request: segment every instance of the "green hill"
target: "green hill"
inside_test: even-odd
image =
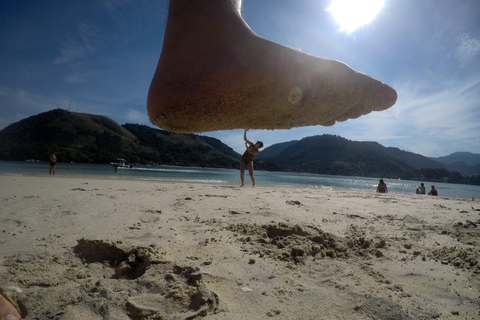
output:
[[[357,176],[384,178],[397,178],[422,181],[443,182],[473,184],[480,184],[480,176],[462,176],[459,172],[449,170],[442,164],[420,155],[394,148],[387,148],[375,142],[363,142],[351,141],[338,136],[328,135],[306,137],[299,141],[293,141],[279,144],[267,148],[256,157],[256,166],[266,170],[288,171],[334,175]]]
[[[480,163],[480,154],[476,154],[469,152],[456,152],[447,156],[435,158],[430,158],[432,159],[439,162],[443,163],[447,163],[450,164],[462,162],[468,165],[472,166],[479,165]]]
[[[126,124],[122,126],[107,117],[66,111],[58,109],[33,116],[12,124],[0,131],[0,159],[23,161],[27,159],[37,159],[43,161],[47,161],[49,153],[55,152],[60,162],[108,163],[119,157],[124,158],[133,163],[156,163],[170,165],[180,165],[212,167],[237,168],[240,155],[217,139],[190,134],[177,134],[158,129],[154,129],[144,125]]]
[[[271,163],[276,163],[291,171],[350,176],[352,175],[382,177],[398,178],[404,173],[412,169],[412,167],[396,158],[385,153],[369,143],[351,141],[337,136],[327,135],[308,137],[290,144],[284,144],[285,148],[278,153],[278,147],[273,153],[266,149],[264,154],[260,153],[257,159],[262,159]]]

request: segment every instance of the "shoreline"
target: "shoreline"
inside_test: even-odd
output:
[[[0,177],[0,184],[7,187],[1,193],[0,244],[0,288],[30,320],[55,314],[57,319],[184,319],[191,318],[211,320],[270,319],[317,319],[320,313],[327,319],[361,319],[476,318],[480,309],[480,245],[479,216],[480,202],[440,197],[414,197],[405,195],[312,189],[228,186],[196,183],[166,183],[158,181],[110,180],[64,177],[57,179],[42,177]]]
[[[232,186],[237,186],[237,180],[206,180],[196,179],[189,180],[183,179],[146,176],[144,177],[138,176],[128,176],[120,174],[90,174],[86,173],[65,175],[59,172],[54,176],[42,173],[16,173],[0,172],[0,176],[25,177],[38,177],[86,179],[97,179],[113,181],[121,180],[142,181],[149,181],[163,183],[193,183]],[[257,187],[276,188],[294,188],[317,190],[327,190],[345,192],[357,192],[376,193],[376,184],[370,188],[358,188],[346,186],[342,186],[287,182],[280,182],[262,181],[261,171],[256,172]],[[438,185],[450,187],[459,186],[470,188],[474,188],[478,187],[478,190],[473,190],[464,195],[447,195],[441,194],[443,190],[439,190],[440,193],[439,197],[454,199],[462,199],[471,200],[472,196],[476,199],[480,199],[480,186],[460,184],[427,182],[427,184],[435,184],[438,190]],[[415,192],[413,185],[411,190],[393,190],[389,187],[389,194],[397,195],[418,196]],[[361,179],[375,179],[377,178],[350,176],[340,176],[318,175],[324,177],[352,179],[358,178]],[[390,180],[386,178],[387,186],[399,182],[418,182],[407,180]],[[246,176],[247,181],[245,187],[250,189],[251,187]],[[272,173],[285,174],[285,172],[269,172],[267,173]],[[193,169],[190,167],[174,167],[178,168]],[[236,170],[234,169],[220,169],[223,170]],[[198,169],[206,169],[204,168],[195,168]]]

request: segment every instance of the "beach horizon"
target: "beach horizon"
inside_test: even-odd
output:
[[[380,178],[383,178],[387,185],[389,193],[396,193],[408,195],[413,195],[422,181],[429,188],[434,184],[440,196],[454,198],[480,198],[480,186],[439,182],[392,179],[385,177],[373,177],[351,176],[317,174],[293,172],[280,172],[256,170],[255,175],[257,182],[257,186],[271,187],[318,188],[341,191],[355,191],[375,192]],[[240,173],[238,169],[192,167],[178,166],[146,166],[136,165],[132,168],[120,169],[115,173],[114,166],[107,164],[71,163],[58,163],[55,178],[66,177],[109,179],[114,180],[120,179],[167,182],[189,182],[209,183],[219,185],[240,185]],[[46,177],[48,173],[48,163],[2,161],[0,168],[0,175],[15,176],[41,176]]]

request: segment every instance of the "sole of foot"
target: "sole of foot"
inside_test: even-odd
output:
[[[179,15],[169,16],[161,55],[148,93],[147,108],[151,122],[159,127],[169,131],[189,133],[235,129],[289,129],[295,127],[318,125],[331,126],[337,122],[360,117],[374,111],[383,111],[396,103],[397,91],[382,82],[354,70],[342,62],[316,57],[262,38],[255,34],[238,14],[232,14],[220,25],[213,19],[203,19],[201,15],[195,15],[185,24],[185,16]]]

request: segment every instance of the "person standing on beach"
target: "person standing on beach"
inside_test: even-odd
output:
[[[255,155],[259,153],[259,148],[263,148],[263,142],[258,141],[254,144],[246,138],[246,133],[248,130],[247,128],[244,132],[244,138],[246,150],[242,156],[240,162],[240,169],[241,187],[245,186],[244,185],[244,177],[245,165],[247,168],[254,187],[255,185],[255,180],[253,172],[253,159]]]
[[[430,192],[427,194],[433,196],[438,196],[438,193],[434,185],[432,185],[431,188]]]
[[[380,179],[377,188],[376,192],[379,193],[388,193],[387,185],[384,183],[383,179]]]
[[[57,159],[55,153],[53,153],[49,156],[50,166],[49,174],[52,174],[52,171],[55,176],[55,167]]]

